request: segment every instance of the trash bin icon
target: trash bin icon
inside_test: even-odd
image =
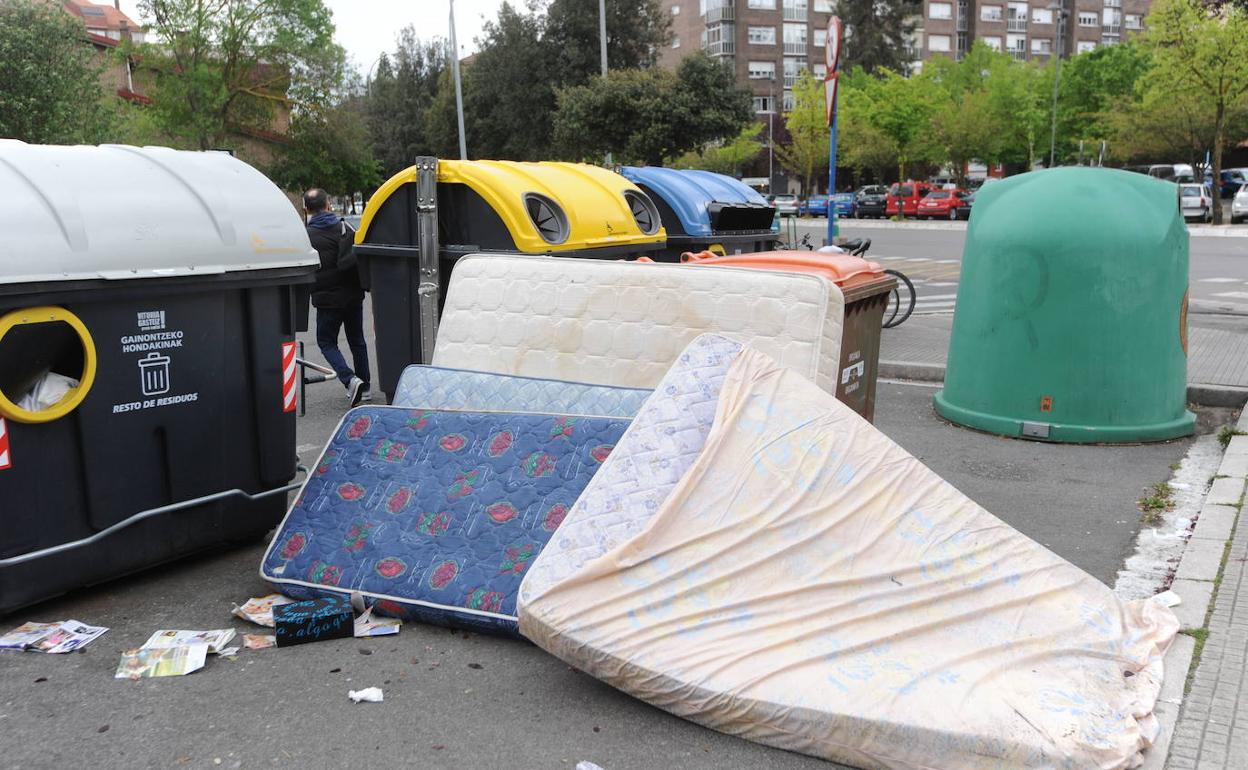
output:
[[[155,352],[152,352],[138,362],[141,372],[141,378],[142,392],[145,397],[167,393],[170,389],[169,366],[170,358]]]

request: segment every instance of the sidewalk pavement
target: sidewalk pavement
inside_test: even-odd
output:
[[[966,231],[969,222],[963,221],[916,220],[895,221],[887,219],[854,219],[838,218],[838,226],[843,229],[897,229],[920,230],[947,230]],[[1190,237],[1248,237],[1248,226],[1237,225],[1187,224]],[[815,217],[798,218],[798,227],[809,227],[816,226],[826,229],[826,219]]]
[[[1204,406],[1238,407],[1248,401],[1248,335],[1243,328],[1220,328],[1215,324],[1189,319],[1188,400]],[[880,377],[943,382],[953,319],[952,313],[921,315],[916,313],[899,327],[883,330],[880,355]]]
[[[1163,734],[1147,757],[1142,770],[1228,770],[1243,768],[1248,760],[1248,532],[1248,526],[1239,526],[1248,476],[1248,409],[1238,420],[1239,435],[1232,438],[1202,508],[1171,587],[1184,601],[1175,608],[1184,629],[1165,658],[1165,681],[1157,711],[1163,723]],[[1177,711],[1179,721],[1172,731],[1165,729]]]

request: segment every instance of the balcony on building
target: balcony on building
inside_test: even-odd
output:
[[[787,55],[805,55],[807,51],[807,42],[786,42],[783,45],[783,53]]]
[[[711,24],[723,21],[733,21],[735,18],[735,9],[730,0],[718,0],[718,5],[714,2],[708,2],[705,14],[703,15],[703,19],[706,24]]]
[[[1116,37],[1120,35],[1121,31],[1121,24],[1106,24],[1102,26],[1102,32],[1104,36],[1109,36]]]
[[[1012,17],[1007,20],[1007,32],[1027,32],[1027,21],[1026,17]]]
[[[784,0],[783,5],[783,21],[806,21],[808,18],[808,5],[807,0]]]
[[[1121,8],[1121,0],[1104,0],[1104,7],[1109,8]]]

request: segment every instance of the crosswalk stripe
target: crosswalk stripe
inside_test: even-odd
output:
[[[1235,283],[1244,280],[1240,278],[1218,277],[1213,277],[1211,278],[1200,279],[1199,282],[1206,283]]]

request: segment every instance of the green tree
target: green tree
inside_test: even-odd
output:
[[[93,59],[93,47],[86,41],[84,25],[56,4],[26,0],[0,1],[0,136],[36,143],[92,143],[100,141],[107,135],[110,114],[99,78],[103,67]]]
[[[1000,124],[999,144],[997,150],[999,161],[1025,164],[1028,169],[1033,167],[1039,154],[1042,143],[1046,145],[1050,130],[1053,66],[1042,67],[1006,59],[994,61],[990,67],[986,82],[988,110]]]
[[[357,96],[349,96],[328,107],[299,110],[293,118],[290,133],[291,143],[271,171],[274,181],[285,189],[294,191],[320,186],[334,194],[347,194],[373,189],[382,182],[381,163],[374,157],[365,120],[363,100]]]
[[[609,152],[615,153],[617,160],[661,165],[664,158],[676,156],[738,133],[753,118],[750,93],[737,88],[733,71],[702,53],[684,59],[675,72],[659,68],[614,71],[585,85],[560,90],[554,122],[555,147],[560,154],[573,159],[599,158]]]
[[[1114,132],[1111,114],[1121,106],[1137,101],[1137,88],[1152,65],[1152,58],[1148,51],[1133,38],[1121,44],[1098,47],[1092,51],[1075,56],[1063,65],[1058,106],[1058,156],[1069,157],[1080,139],[1095,142],[1109,139]]]
[[[441,38],[426,42],[418,39],[414,28],[409,25],[400,31],[396,38],[396,49],[391,53],[383,53],[376,63],[364,90],[364,111],[369,137],[386,175],[392,175],[411,165],[415,157],[434,153],[433,143],[427,132],[427,115],[438,90],[440,75],[447,69],[450,46]]]
[[[921,0],[840,0],[836,5],[836,12],[845,26],[841,65],[844,71],[856,66],[871,74],[886,69],[900,73],[908,72],[916,56],[908,51],[916,25],[915,20],[921,18],[923,6]]]
[[[598,2],[582,0],[553,0],[547,8],[542,39],[550,69],[539,74],[561,86],[585,84],[601,74]],[[643,68],[654,64],[659,50],[670,40],[670,14],[663,9],[660,0],[606,0],[608,70]]]
[[[901,179],[907,179],[907,167],[912,163],[925,161],[930,158],[930,141],[931,123],[937,108],[935,94],[928,80],[919,75],[909,79],[890,70],[884,69],[880,78],[871,80],[870,105],[867,112],[867,120],[875,130],[892,142],[896,150],[898,172]]]
[[[873,104],[873,94],[876,89],[876,79],[866,73],[859,67],[841,74],[838,98],[838,164],[852,169],[859,182],[863,174],[869,172],[876,182],[883,182],[888,176],[890,169],[896,169],[898,154],[895,143],[876,128],[870,120]]]
[[[790,138],[786,144],[776,144],[774,151],[776,157],[786,169],[798,176],[801,181],[801,193],[804,197],[813,191],[815,179],[821,169],[827,168],[829,153],[830,134],[827,124],[826,103],[823,84],[804,70],[793,87],[794,106],[784,117],[786,130]]]
[[[744,168],[754,161],[762,151],[764,144],[759,138],[763,127],[760,123],[752,123],[731,139],[710,143],[700,151],[690,151],[668,163],[675,168],[700,169],[740,177]]]
[[[1215,140],[1215,114],[1208,102],[1189,92],[1174,93],[1152,84],[1143,88],[1139,99],[1123,99],[1105,117],[1112,157],[1121,160],[1182,159],[1196,168],[1204,163],[1206,149],[1211,147]]]
[[[140,7],[159,41],[137,47],[145,65],[159,73],[151,89],[153,118],[164,132],[202,150],[224,145],[230,132],[239,129],[271,130],[273,119],[279,108],[329,104],[343,79],[345,56],[341,47],[334,43],[332,15],[322,0],[142,0]]]
[[[1207,6],[1197,0],[1157,0],[1149,14],[1143,39],[1153,54],[1156,64],[1149,76],[1157,85],[1171,92],[1198,95],[1214,112],[1211,172],[1215,181],[1221,176],[1223,148],[1235,137],[1228,136],[1228,117],[1239,110],[1248,98],[1248,11],[1237,5]],[[1220,225],[1223,220],[1222,197],[1214,195],[1214,222]]]

